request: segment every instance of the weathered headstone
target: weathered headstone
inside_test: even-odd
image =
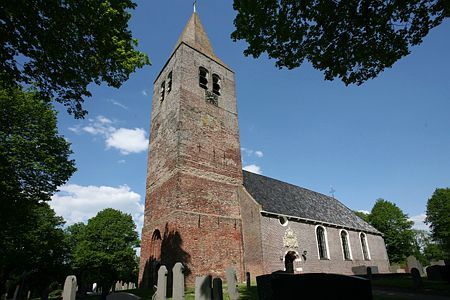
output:
[[[213,281],[213,300],[223,300],[223,293],[222,282],[221,278],[214,278]]]
[[[156,299],[159,300],[166,300],[167,286],[167,276],[168,272],[166,267],[163,265],[159,268],[158,272],[158,276],[157,289],[156,294],[157,292]]]
[[[432,266],[437,265],[443,266],[445,265],[445,261],[443,260],[439,260],[437,261],[430,261],[430,265]]]
[[[251,281],[250,272],[246,272],[246,286],[247,290],[249,290],[251,286]]]
[[[172,296],[173,300],[181,300],[185,298],[185,288],[184,271],[184,267],[182,263],[178,262],[177,262],[173,268],[172,270],[173,274],[173,292]]]
[[[211,300],[212,290],[212,278],[209,274],[208,276],[196,277],[195,284],[195,300]]]
[[[19,291],[20,289],[20,285],[17,285],[13,296],[13,300],[17,300],[18,298]]]
[[[72,275],[68,275],[70,276],[67,276],[65,281],[62,296],[62,300],[75,300],[76,296],[77,282],[76,276]]]
[[[227,285],[228,293],[230,300],[238,300],[239,298],[239,294],[237,288],[237,283],[236,272],[234,268],[230,267],[228,269],[227,267],[226,273]]]
[[[115,284],[114,292],[115,291],[120,291],[121,289],[121,285],[120,281],[117,281]]]
[[[411,272],[411,274],[413,282],[413,287],[416,288],[420,288],[422,285],[422,278],[420,273],[418,269],[416,268],[412,268],[410,272]]]
[[[423,269],[422,264],[415,258],[417,257],[410,255],[407,259],[407,265],[410,270],[413,270],[411,269],[416,268],[419,272],[421,276],[425,274],[423,274]]]
[[[110,293],[106,298],[106,300],[138,300],[142,298],[133,294],[124,292],[120,292],[116,293]]]

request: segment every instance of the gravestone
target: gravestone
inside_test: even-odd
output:
[[[72,275],[68,276],[67,276],[65,281],[62,296],[62,300],[75,300],[76,296],[77,282],[76,276]]]
[[[121,284],[118,280],[115,284],[114,291],[120,291],[121,289]]]
[[[423,267],[421,263],[415,258],[417,257],[410,255],[407,259],[407,266],[411,271],[414,268],[416,268],[419,272],[421,276],[424,275],[423,272]]]
[[[195,300],[211,300],[212,292],[212,278],[209,274],[208,276],[196,277],[195,284]]]
[[[411,270],[411,274],[413,282],[413,287],[417,289],[417,288],[421,288],[422,284],[422,278],[420,272],[417,268],[412,268]]]
[[[441,271],[441,266],[439,265],[434,265],[426,268],[426,271],[428,280],[435,281],[443,281],[443,277]]]
[[[437,261],[430,261],[430,265],[432,266],[437,265],[443,266],[445,265],[445,261],[443,260],[439,260]]]
[[[250,272],[246,272],[246,286],[247,290],[249,290],[251,286],[251,281]]]
[[[234,268],[230,267],[228,269],[227,267],[226,273],[227,285],[228,293],[230,300],[238,300],[239,298],[239,294],[237,288],[237,283],[236,272]]]
[[[172,270],[173,274],[173,291],[172,298],[175,300],[180,300],[184,299],[185,295],[185,290],[184,271],[184,267],[182,263],[178,262],[174,265],[174,266]]]
[[[159,268],[158,272],[158,276],[157,289],[156,294],[157,292],[156,299],[157,300],[166,300],[167,286],[167,276],[168,272],[166,267],[163,265]]]
[[[221,278],[214,278],[213,281],[213,300],[223,300],[223,293],[222,282]]]
[[[106,300],[138,300],[142,298],[133,294],[124,292],[120,292],[116,293],[110,293],[106,298]]]

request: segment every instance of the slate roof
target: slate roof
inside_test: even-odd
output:
[[[300,187],[271,178],[265,176],[259,175],[243,170],[244,187],[247,191],[262,207],[262,211],[281,215],[297,217],[303,219],[312,220],[353,229],[380,234],[380,232],[357,216],[348,208],[340,202],[334,198]]]

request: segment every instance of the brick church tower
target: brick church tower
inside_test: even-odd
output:
[[[197,14],[193,12],[170,57],[154,82],[152,101],[152,108],[144,222],[142,233],[141,255],[139,280],[141,285],[145,286],[153,284],[154,272],[162,263],[170,270],[179,261],[187,265],[188,281],[192,282],[195,276],[211,274],[223,278],[226,268],[231,266],[236,269],[238,278],[242,278],[244,272],[242,226],[238,192],[243,182],[234,76],[234,72],[216,56]]]

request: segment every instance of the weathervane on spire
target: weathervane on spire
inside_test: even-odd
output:
[[[334,186],[330,186],[330,193],[332,196],[333,199],[334,197],[334,193],[337,191],[332,187]]]
[[[196,2],[198,1],[195,0],[193,3],[193,12],[196,13]]]

